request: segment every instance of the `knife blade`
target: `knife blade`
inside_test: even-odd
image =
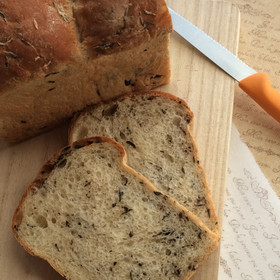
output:
[[[190,22],[170,8],[169,9],[172,19],[173,27],[176,32],[207,57],[211,60],[223,70],[237,81],[239,82],[239,87],[245,92],[254,100],[268,113],[276,120],[280,123],[280,93],[278,92],[271,86],[268,75],[264,73],[259,73],[250,67],[223,46]]]

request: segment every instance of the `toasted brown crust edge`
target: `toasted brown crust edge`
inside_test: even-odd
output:
[[[12,231],[16,239],[27,252],[32,255],[43,259],[49,263],[61,276],[65,277],[65,275],[61,268],[60,268],[50,260],[40,255],[33,252],[22,239],[18,236],[17,231],[17,227],[21,221],[21,208],[26,198],[32,190],[32,188],[40,188],[43,183],[47,178],[57,163],[74,150],[79,149],[85,147],[94,143],[100,143],[105,142],[110,143],[116,147],[121,153],[121,165],[130,173],[145,183],[144,186],[152,192],[159,192],[163,194],[166,198],[166,202],[175,205],[194,223],[211,236],[214,241],[213,245],[197,265],[198,268],[217,247],[219,243],[219,237],[214,233],[196,216],[175,200],[170,197],[157,189],[150,181],[138,172],[133,169],[126,164],[126,153],[124,148],[120,144],[109,138],[105,137],[93,137],[81,139],[61,149],[57,152],[45,163],[32,183],[28,187],[21,199],[15,211],[14,215],[12,219]],[[190,271],[184,280],[188,280],[196,271]]]
[[[199,160],[199,156],[198,149],[196,142],[192,134],[191,129],[194,116],[186,101],[170,93],[159,91],[153,90],[148,91],[134,92],[133,93],[125,94],[118,97],[92,105],[88,106],[82,111],[76,113],[70,123],[68,133],[68,141],[70,145],[72,142],[72,137],[73,131],[75,124],[79,119],[79,118],[84,112],[88,112],[95,108],[118,100],[122,100],[126,98],[130,98],[139,95],[150,95],[155,97],[160,96],[172,100],[185,106],[187,112],[190,117],[190,123],[187,125],[186,130],[189,134],[192,140],[194,149],[194,154],[196,159]],[[209,203],[211,214],[216,224],[216,231],[214,232],[217,236],[220,241],[221,238],[221,230],[219,226],[218,216],[217,215],[214,204],[211,194],[210,188],[207,180],[205,172],[203,168],[199,162],[198,166],[203,176],[203,182],[206,190],[207,200]]]

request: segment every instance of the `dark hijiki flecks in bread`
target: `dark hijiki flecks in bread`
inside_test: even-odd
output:
[[[68,279],[98,279],[102,280],[115,279],[179,279],[186,280],[195,272],[197,268],[214,249],[218,242],[217,236],[210,231],[200,220],[177,202],[156,188],[144,177],[126,165],[125,160],[125,153],[123,147],[110,139],[99,137],[84,139],[76,142],[71,146],[65,148],[51,158],[44,166],[37,177],[25,193],[15,213],[13,221],[13,230],[16,237],[26,250],[35,255],[45,259],[60,273]]]
[[[123,145],[127,152],[129,165],[149,179],[155,186],[173,197],[202,220],[213,232],[220,236],[220,231],[216,214],[204,172],[199,163],[198,154],[195,142],[189,130],[189,125],[192,119],[192,113],[184,101],[170,94],[153,91],[148,92],[140,92],[136,94],[126,95],[111,101],[95,105],[82,112],[75,117],[72,123],[69,134],[69,141],[71,142],[84,137],[99,136],[105,136],[113,139]]]

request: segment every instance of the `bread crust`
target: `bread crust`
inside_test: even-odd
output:
[[[34,189],[42,187],[43,182],[49,175],[52,171],[55,165],[59,162],[66,156],[74,150],[90,145],[94,143],[98,143],[105,142],[110,143],[116,147],[121,153],[122,160],[121,161],[121,165],[131,174],[138,178],[145,183],[147,189],[151,192],[156,192],[166,197],[165,201],[171,205],[175,205],[183,213],[194,223],[210,235],[213,240],[213,245],[193,270],[189,271],[188,275],[181,280],[188,280],[195,273],[197,268],[217,247],[219,242],[219,238],[202,223],[197,217],[176,201],[167,195],[160,191],[142,175],[130,167],[126,163],[126,153],[124,148],[120,144],[109,138],[105,137],[92,137],[79,140],[70,145],[65,147],[61,149],[48,160],[44,165],[35,179],[28,187],[19,203],[18,207],[17,207],[12,220],[12,230],[14,235],[18,241],[26,251],[32,255],[45,259],[56,271],[64,277],[65,275],[62,268],[58,267],[52,260],[47,259],[39,254],[34,253],[27,245],[19,236],[17,232],[19,226],[21,222],[21,208],[26,198]]]
[[[164,0],[89,0],[55,0],[31,0],[25,1],[13,0],[9,1],[0,0],[0,138],[10,142],[17,142],[49,130],[72,116],[74,112],[79,111],[87,105],[96,103],[127,92],[151,89],[169,82],[170,76],[170,69],[168,45],[169,41],[169,34],[172,30],[172,20]]]
[[[172,32],[172,21],[164,0],[117,0],[97,0],[93,1],[83,0],[76,0],[73,7],[76,20],[80,36],[80,40],[91,56],[95,57],[101,54],[110,54],[119,51],[132,48],[143,43],[143,42],[161,35]],[[95,17],[91,17],[94,10]]]
[[[23,1],[12,0],[10,1],[0,0],[1,23],[0,28],[0,73],[0,95],[4,88],[15,86],[17,81],[30,81],[36,77],[50,74],[59,64],[68,63],[82,59],[81,54],[85,51],[83,56],[87,57],[89,53],[92,59],[102,54],[109,54],[132,48],[160,35],[172,32],[172,21],[164,0],[113,0],[102,0],[94,1],[78,0],[74,2],[70,0],[41,0],[39,4],[37,0],[28,0],[28,4]]]
[[[41,0],[40,3],[36,0],[21,1],[13,0],[10,1],[0,0],[0,11],[6,19],[0,17],[0,42],[2,43],[0,47],[0,95],[4,93],[6,88],[12,87],[16,85],[20,82],[25,82],[53,71],[58,64],[71,62],[75,56],[79,56],[77,35],[71,8],[70,1],[66,0],[60,0],[55,2],[48,0]],[[69,22],[64,21],[58,12],[59,7],[65,11],[65,17]],[[53,3],[57,3],[55,7]]]

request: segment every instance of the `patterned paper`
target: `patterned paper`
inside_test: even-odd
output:
[[[280,279],[280,201],[274,191],[261,171],[250,151],[242,141],[236,128],[234,126],[232,130],[226,196],[224,214],[220,264],[219,279],[223,280],[232,279],[236,280],[240,279],[249,280],[267,280]]]

